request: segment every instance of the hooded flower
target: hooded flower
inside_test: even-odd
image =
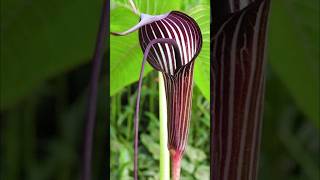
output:
[[[173,161],[178,163],[173,165],[180,171],[180,161],[186,146],[188,135],[190,119],[193,79],[194,62],[202,47],[202,37],[200,29],[196,22],[190,17],[183,13],[177,11],[173,11],[166,14],[154,16],[143,14],[142,13],[140,22],[135,26],[127,31],[122,33],[112,33],[115,35],[125,35],[139,29],[139,37],[140,45],[145,56],[152,67],[157,70],[162,72],[164,79],[167,103],[168,121],[168,147]],[[180,172],[172,172],[174,179],[178,179]]]

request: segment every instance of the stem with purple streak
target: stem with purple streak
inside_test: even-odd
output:
[[[98,85],[99,76],[101,68],[101,65],[105,48],[105,43],[109,24],[108,23],[108,16],[109,4],[107,0],[104,0],[103,4],[100,24],[96,44],[94,55],[92,61],[92,72],[90,81],[88,102],[87,107],[86,117],[86,121],[84,133],[83,154],[81,174],[81,180],[89,180],[92,178],[91,171],[92,152],[94,128],[95,124],[96,112],[97,97]]]

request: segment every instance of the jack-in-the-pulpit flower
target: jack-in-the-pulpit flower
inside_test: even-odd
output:
[[[164,79],[167,103],[168,121],[168,148],[170,152],[172,167],[172,179],[177,180],[180,178],[180,163],[187,144],[191,112],[191,107],[193,80],[193,75],[194,63],[196,58],[200,52],[202,45],[202,37],[200,29],[198,25],[192,18],[185,14],[177,11],[173,11],[166,14],[153,16],[144,14],[141,14],[141,20],[137,25],[125,32],[121,33],[112,33],[115,35],[126,35],[136,30],[139,30],[139,39],[141,47],[147,60],[155,70],[162,72]],[[135,178],[137,178],[137,161],[135,158]],[[135,141],[135,155],[137,155],[137,141]],[[142,75],[140,74],[139,88],[141,85]],[[137,128],[134,135],[137,139]],[[139,107],[139,100],[136,105]]]

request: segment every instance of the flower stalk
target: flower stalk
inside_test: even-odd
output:
[[[168,141],[167,122],[167,107],[165,89],[164,85],[164,81],[162,73],[158,72],[159,82],[159,113],[160,133],[160,179],[163,180],[170,180],[170,155],[167,146]]]

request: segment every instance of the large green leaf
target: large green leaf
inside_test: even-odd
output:
[[[140,71],[143,54],[139,44],[139,41],[137,31],[129,35],[120,37],[118,36],[110,36],[110,80],[110,94],[111,96],[120,91],[124,87],[138,80]],[[110,16],[111,27],[111,31],[116,32],[124,31],[130,28],[139,22],[139,17],[132,12],[130,5],[127,0],[115,0],[111,2],[111,8],[112,8]],[[180,0],[176,1],[144,0],[146,1],[135,1],[137,8],[140,12],[150,14],[159,14],[168,12],[172,10],[180,9],[181,4]],[[153,69],[147,64],[144,75],[146,75]]]
[[[110,36],[110,95],[113,95],[127,85],[138,80],[139,76],[142,59],[143,54],[140,48],[137,31],[127,36]],[[121,7],[117,7],[111,11],[110,22],[111,20],[111,31],[122,31],[127,29],[135,24],[139,21],[139,17],[138,17],[126,8]],[[147,64],[144,75],[148,74],[151,70],[150,66]]]
[[[112,81],[110,83],[110,95],[112,96],[124,87],[138,80],[142,58],[142,53],[139,44],[137,32],[136,32],[124,37],[115,37],[111,36],[110,46],[111,48],[111,58],[110,77]],[[195,82],[196,84],[207,99],[210,99],[210,71],[209,67],[210,61],[209,54],[210,18],[209,5],[197,5],[185,12],[194,18],[200,26],[203,36],[203,47],[201,52],[196,61],[195,70]],[[130,6],[127,1],[112,1],[111,22],[111,31],[122,31],[127,29],[137,23],[139,19],[131,10]],[[147,3],[150,1],[136,1],[136,5],[141,12],[145,13],[145,11],[154,14],[158,14],[171,11],[172,10],[179,10],[182,5],[180,1],[158,1],[158,2],[149,0],[154,3]],[[151,70],[150,66],[147,66],[144,74],[148,74]]]
[[[1,63],[0,67],[1,75],[1,109],[6,108],[13,105],[30,93],[42,82],[47,79],[61,73],[89,60],[93,51],[101,9],[102,0],[87,1],[83,0],[59,0],[51,1],[35,0],[31,1],[17,0],[1,0]]]
[[[181,8],[183,0],[173,0],[169,1],[157,0],[133,0],[134,4],[135,2],[136,7],[141,13],[154,15],[157,14],[161,14],[169,12],[173,10],[178,10]],[[132,11],[132,9],[129,3],[129,0],[112,0],[111,2],[111,6],[112,10],[114,10],[113,8],[117,7],[121,7],[125,8],[130,11]],[[110,22],[113,23],[115,22]]]
[[[319,120],[319,54],[319,1],[315,0],[298,1],[298,0],[278,0],[276,1],[272,1],[272,5],[270,15],[269,42],[269,57],[272,68],[286,86],[300,109],[306,114],[308,118],[312,120],[317,127],[320,127]]]
[[[210,100],[210,5],[198,5],[193,8],[189,9],[187,12],[190,16],[194,18],[200,27],[202,33],[203,39],[203,44],[202,49],[200,53],[195,62],[195,66],[194,77],[195,82],[198,87],[207,100]]]

